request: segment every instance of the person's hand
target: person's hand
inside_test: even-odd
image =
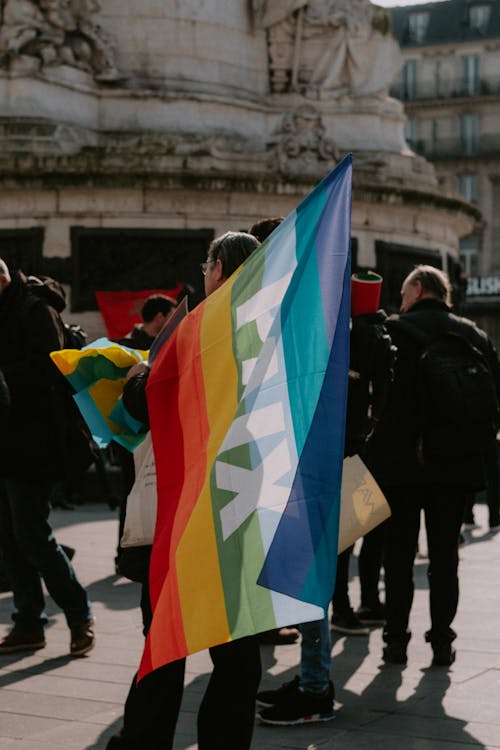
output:
[[[146,362],[138,362],[129,369],[126,376],[127,382],[130,378],[143,373],[149,370],[149,368]]]

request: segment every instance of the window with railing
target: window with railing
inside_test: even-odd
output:
[[[412,100],[417,98],[417,60],[407,60],[404,65],[402,72],[402,92],[401,90],[402,99],[407,100]]]
[[[408,40],[420,43],[424,41],[429,21],[429,13],[420,11],[410,13],[408,19]]]
[[[462,197],[469,202],[473,203],[477,202],[477,176],[474,174],[462,174],[458,176],[458,190]]]
[[[479,94],[480,90],[479,63],[479,55],[466,55],[461,58],[462,75],[461,84],[461,93],[464,95],[471,96]]]
[[[479,262],[479,240],[477,236],[472,235],[468,237],[460,240],[460,258],[464,271],[467,276],[474,276],[478,275]]]
[[[461,116],[460,121],[460,135],[462,148],[464,155],[476,155],[478,148],[478,117],[474,114],[466,114]]]
[[[491,6],[488,4],[474,4],[469,7],[469,24],[470,28],[481,32],[482,33],[486,32],[489,23],[491,11]]]

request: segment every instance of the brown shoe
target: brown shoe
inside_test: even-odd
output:
[[[93,618],[80,625],[71,628],[71,633],[70,652],[71,656],[83,656],[92,650],[95,644],[95,636],[94,629],[95,621]]]
[[[46,641],[43,634],[33,633],[24,633],[18,630],[14,629],[0,642],[0,654],[10,653],[24,651],[33,651],[46,647]]]

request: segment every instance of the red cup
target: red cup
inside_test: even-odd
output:
[[[359,315],[376,312],[378,310],[383,279],[380,275],[372,271],[354,273],[351,278],[351,314],[353,317]]]

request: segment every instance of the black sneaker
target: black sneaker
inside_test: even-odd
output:
[[[373,607],[362,606],[357,610],[356,614],[361,624],[369,626],[380,626],[385,625],[386,619],[386,611],[385,604],[380,603]]]
[[[281,687],[274,690],[261,691],[257,693],[256,699],[257,703],[265,707],[273,706],[274,705],[282,700],[286,700],[289,694],[293,694],[297,691],[299,684],[299,676],[296,676],[290,681],[283,683]]]
[[[272,725],[296,725],[308,723],[329,721],[335,718],[335,714],[333,702],[334,689],[331,681],[328,689],[322,694],[318,694],[302,691],[299,688],[297,679],[295,690],[289,689],[283,699],[271,706],[259,710],[257,717],[262,723]]]
[[[331,629],[336,632],[346,635],[354,635],[363,636],[371,634],[368,626],[362,624],[355,613],[352,610],[347,612],[338,614],[334,613],[332,616],[331,625]]]
[[[449,642],[448,642],[437,645],[432,644],[433,652],[433,657],[432,666],[451,666],[455,660],[456,656],[455,650]]]
[[[385,663],[400,665],[405,665],[407,662],[407,644],[400,641],[393,641],[386,645],[383,650],[383,659]]]

